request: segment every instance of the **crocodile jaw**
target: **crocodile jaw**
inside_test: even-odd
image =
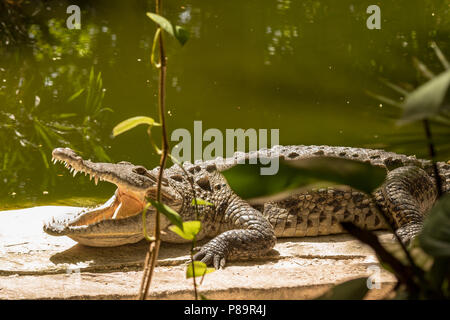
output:
[[[98,207],[90,209],[86,208],[82,208],[79,212],[69,216],[64,215],[54,218],[50,221],[44,224],[44,231],[49,234],[55,236],[67,236],[82,244],[95,247],[116,246],[125,244],[138,242],[143,238],[142,217],[140,213],[143,211],[144,203],[133,198],[128,194],[117,189],[114,195],[107,201]],[[151,214],[153,210],[149,210],[147,214]],[[149,223],[153,220],[149,218]]]
[[[61,161],[72,173],[82,172],[94,179],[96,183],[101,180],[116,184],[118,188],[113,196],[102,205],[96,208],[83,208],[77,213],[68,217],[64,216],[54,218],[44,224],[43,231],[54,236],[67,236],[80,243],[85,245],[98,247],[115,246],[137,242],[143,238],[142,212],[146,203],[146,197],[152,194],[155,187],[155,179],[151,173],[142,167],[123,162],[117,164],[105,163],[95,163],[88,160],[84,160],[69,148],[57,148],[52,153],[54,162]],[[155,212],[151,206],[147,213],[147,230],[153,230],[151,214]],[[172,195],[171,199],[176,200]]]

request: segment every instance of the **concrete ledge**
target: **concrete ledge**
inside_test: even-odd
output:
[[[0,212],[0,299],[129,299],[135,297],[138,291],[142,275],[142,267],[148,245],[144,242],[113,248],[91,248],[80,245],[66,237],[55,237],[45,234],[42,230],[42,222],[57,213],[66,212],[71,215],[77,208],[45,206],[28,209]],[[199,291],[211,299],[311,299],[321,294],[334,284],[353,278],[373,274],[373,266],[378,266],[377,260],[371,249],[347,235],[280,239],[274,249],[267,256],[251,261],[230,261],[225,269],[207,275],[200,287]],[[188,262],[189,245],[162,244],[158,262],[151,288],[151,299],[193,299],[192,280],[185,279],[185,266]],[[378,299],[386,295],[395,283],[395,278],[380,267],[379,280],[382,288],[369,290],[368,299]],[[392,237],[389,233],[379,233],[382,241],[391,241]]]

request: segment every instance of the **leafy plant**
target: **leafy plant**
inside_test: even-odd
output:
[[[364,298],[367,293],[369,289],[368,290],[367,282],[368,278],[364,277],[362,278],[358,278],[350,280],[335,286],[316,299],[319,300],[359,300]]]
[[[342,185],[348,185],[369,194],[384,181],[386,173],[385,169],[356,161],[330,157],[322,157],[318,158],[304,159],[293,161],[289,161],[279,160],[279,169],[276,175],[259,175],[262,165],[241,164],[223,172],[229,183],[231,188],[238,194],[245,199],[275,195],[288,190],[292,190],[314,184],[330,182]],[[360,179],[363,175],[367,179]]]
[[[450,196],[447,195],[441,199],[431,211],[420,236],[420,247],[416,244],[408,250],[399,242],[395,245],[387,248],[379,242],[378,237],[370,231],[364,230],[349,222],[341,222],[342,226],[351,234],[374,249],[382,265],[396,276],[399,282],[398,297],[419,298],[448,298],[450,293],[448,289],[449,273],[450,231]],[[272,191],[282,192],[288,190],[293,190],[292,186],[302,186],[301,181],[307,181],[307,184],[328,181],[338,184],[344,184],[356,189],[363,191],[370,195],[383,181],[386,173],[384,169],[364,164],[364,166],[352,160],[327,158],[320,161],[304,160],[281,162],[280,167],[281,175],[268,178],[254,173],[258,166],[244,165],[239,165],[225,172],[231,187],[242,197],[247,198],[254,196],[262,197],[275,195]],[[358,299],[363,297],[367,291],[367,287],[363,279],[343,283],[321,297],[321,299]],[[252,186],[268,183],[267,179],[279,180],[277,190],[258,189],[257,194],[247,192],[240,182],[249,178],[251,179]],[[355,177],[359,176],[358,180],[352,177],[356,173]],[[238,173],[240,178],[236,179]],[[342,173],[339,168],[343,168]]]
[[[7,185],[16,186],[19,180],[25,181],[31,170],[35,170],[36,166],[41,166],[49,170],[54,170],[47,155],[57,146],[66,146],[76,150],[82,149],[87,153],[94,153],[100,160],[111,161],[104,149],[101,131],[103,120],[103,111],[113,111],[102,106],[104,95],[101,73],[96,73],[92,68],[87,86],[79,90],[66,100],[68,108],[62,111],[50,108],[49,96],[46,88],[39,92],[35,92],[35,86],[40,80],[36,77],[26,80],[22,78],[18,81],[14,95],[10,95],[7,90],[0,92],[0,102],[4,107],[0,112],[0,155],[0,175]],[[76,108],[76,110],[84,109],[83,113],[71,112],[71,107],[77,105],[86,91],[93,99],[86,100],[87,108]],[[49,184],[54,184],[55,175],[46,173],[44,178],[50,179]],[[35,166],[29,166],[33,162]]]
[[[341,222],[342,227],[355,237],[370,246],[376,253],[382,266],[395,275],[398,281],[395,297],[401,299],[407,298],[436,299],[450,299],[450,195],[447,194],[439,199],[432,209],[417,240],[407,249],[399,240],[397,244],[386,247],[380,243],[376,235],[349,222]],[[387,83],[390,87],[406,96],[404,104],[393,102],[392,104],[403,109],[403,115],[398,124],[403,124],[418,120],[423,122],[425,134],[428,145],[430,157],[433,162],[434,174],[440,197],[442,193],[442,187],[435,161],[436,155],[429,122],[431,120],[449,124],[446,120],[449,110],[448,92],[450,85],[450,76],[449,69],[436,77],[422,64],[416,60],[416,65],[430,80],[412,92],[408,92],[393,84]],[[310,177],[329,180],[336,183],[342,183],[370,194],[382,179],[382,175],[374,179],[375,174],[369,171],[361,172],[352,179],[353,172],[357,172],[356,168],[349,171],[353,164],[344,167],[342,174],[334,172],[337,166],[332,163],[337,160],[327,159],[322,162],[314,159],[314,165],[306,163],[292,166],[307,169],[307,172],[281,166],[281,175],[273,179],[281,181],[273,181],[278,192],[300,185],[299,181],[311,182]],[[362,299],[367,291],[365,279],[361,278],[348,281],[336,286],[318,299]],[[239,174],[250,174],[253,183],[264,178],[255,176],[249,169],[241,168]],[[437,55],[446,69],[450,67],[438,48],[434,46]],[[265,196],[269,194],[268,190],[259,190],[257,196]],[[374,95],[383,102],[392,102],[391,99]],[[233,180],[233,172],[227,177]],[[373,184],[366,183],[373,180]],[[380,212],[384,215],[383,211],[378,208]]]
[[[423,299],[450,299],[450,291],[449,287],[450,281],[450,256],[448,250],[450,243],[450,237],[448,231],[448,226],[450,222],[449,210],[450,204],[450,198],[447,194],[439,200],[432,209],[425,223],[422,231],[418,238],[409,249],[409,252],[412,257],[414,264],[399,255],[395,248],[391,247],[385,248],[377,242],[377,238],[368,231],[360,229],[350,224],[342,223],[345,229],[358,239],[367,244],[376,252],[383,267],[394,274],[399,281],[396,287],[396,298]]]
[[[450,112],[450,104],[445,100],[450,83],[450,69],[443,72],[422,85],[412,92],[406,94],[406,98],[403,107],[403,114],[400,120],[400,124],[404,124],[419,120],[424,120],[432,118],[445,113]]]
[[[376,235],[349,222],[341,222],[342,227],[355,237],[372,248],[376,253],[382,266],[394,274],[399,282],[396,288],[396,298],[450,299],[450,195],[444,195],[433,207],[418,238],[408,250],[399,240],[396,245],[386,248],[379,241]],[[292,189],[319,181],[324,180],[358,189],[370,195],[381,183],[385,177],[385,172],[378,172],[369,165],[356,164],[348,160],[326,158],[294,161],[280,164],[280,174],[272,177],[261,176],[254,173],[258,168],[238,166],[225,173],[232,188],[244,197],[259,196],[266,196]],[[407,92],[392,84],[388,85],[407,96],[403,104],[393,103],[394,105],[403,109],[403,116],[398,123],[403,124],[418,120],[422,121],[433,165],[439,197],[442,193],[442,185],[435,160],[436,155],[429,122],[433,118],[441,121],[447,116],[449,109],[448,93],[450,85],[450,74],[448,70],[435,77],[427,73],[431,79],[413,92]],[[363,279],[355,279],[343,283],[335,287],[319,299],[362,299],[368,290]],[[259,187],[256,192],[248,194],[248,186],[244,185],[236,179],[237,175],[252,183],[252,188],[270,183],[271,188]],[[376,97],[383,101],[390,101],[390,99],[383,97]],[[377,209],[384,216],[383,210]],[[427,69],[422,65],[421,70]],[[386,223],[390,221],[385,217]]]
[[[84,105],[79,109],[83,110],[80,115],[83,124],[75,128],[84,139],[83,150],[92,150],[96,156],[100,161],[111,162],[111,160],[102,146],[100,140],[101,134],[92,128],[96,128],[101,121],[104,112],[114,112],[111,108],[104,107],[103,102],[105,94],[101,72],[95,73],[94,67],[92,67],[89,74],[89,79],[87,85],[79,90],[69,98],[67,102],[72,103],[76,103],[84,97]]]
[[[442,64],[447,70],[436,76],[428,70],[428,68],[417,59],[414,60],[416,68],[429,80],[412,92],[407,92],[396,86],[388,83],[390,87],[405,96],[404,104],[393,104],[403,109],[403,114],[398,123],[402,125],[415,121],[422,121],[428,146],[430,158],[432,159],[439,199],[432,209],[425,221],[423,228],[418,238],[403,256],[399,256],[397,250],[390,248],[392,253],[385,249],[378,241],[376,236],[349,223],[342,223],[343,227],[354,236],[374,249],[377,254],[382,265],[396,276],[399,282],[396,288],[396,298],[450,299],[450,195],[441,196],[443,191],[437,166],[435,162],[436,154],[430,127],[430,121],[437,121],[448,126],[450,123],[446,120],[449,113],[450,66],[445,57],[434,42],[432,46]],[[384,101],[390,100],[383,97],[377,97]]]
[[[179,41],[181,45],[185,44],[189,37],[189,33],[181,27],[172,25],[172,23],[159,14],[161,6],[161,0],[156,1],[156,13],[147,13],[147,16],[156,23],[158,27],[155,33],[152,49],[151,58],[152,65],[159,70],[159,94],[158,101],[159,123],[156,123],[153,118],[146,116],[141,116],[133,117],[123,121],[114,127],[113,132],[113,137],[121,134],[139,125],[143,124],[148,126],[148,134],[152,145],[160,156],[160,169],[157,184],[157,188],[156,199],[147,199],[148,203],[143,213],[144,236],[150,242],[150,246],[146,258],[143,277],[139,294],[139,299],[145,299],[150,285],[158,254],[160,243],[160,213],[167,217],[173,225],[169,228],[174,232],[192,243],[190,254],[191,262],[187,267],[186,278],[193,278],[195,300],[198,298],[197,290],[196,277],[203,276],[207,273],[214,271],[214,268],[209,268],[202,262],[194,261],[193,256],[196,240],[196,236],[201,229],[201,225],[200,221],[191,221],[183,222],[179,214],[165,204],[161,202],[161,183],[167,159],[170,155],[166,129],[165,110],[165,99],[166,59],[162,31],[164,31]],[[146,228],[146,212],[150,204],[156,208],[155,221],[155,228],[153,237],[148,236]],[[152,126],[161,126],[162,132],[162,145],[161,149],[157,147],[152,138],[151,132]],[[193,205],[198,217],[198,205],[211,205],[206,201],[195,198],[195,190],[190,180],[192,189],[194,193]],[[171,159],[178,164],[188,178],[189,176],[181,165],[176,159]],[[159,47],[159,62],[156,62],[156,48]]]
[[[439,258],[450,257],[450,195],[444,195],[432,210],[432,213],[425,223],[420,238],[421,248],[431,256]]]

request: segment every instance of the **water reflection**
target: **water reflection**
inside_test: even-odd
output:
[[[423,80],[412,66],[411,57],[418,57],[436,73],[441,70],[428,44],[435,40],[445,54],[449,57],[450,7],[443,1],[399,1],[382,5],[382,31],[370,31],[365,27],[366,9],[370,1],[262,0],[211,2],[204,0],[188,0],[180,3],[170,2],[165,3],[166,16],[190,31],[191,39],[182,50],[175,41],[167,40],[169,67],[167,95],[168,99],[169,130],[180,128],[192,129],[193,120],[203,120],[205,128],[280,128],[280,143],[325,144],[389,147],[388,135],[397,136],[403,131],[392,127],[394,112],[366,94],[367,90],[389,95],[379,78],[388,79],[410,89]],[[50,1],[36,0],[19,2],[1,1],[0,9],[0,207],[24,198],[38,203],[69,196],[100,196],[109,194],[113,186],[103,185],[96,188],[83,177],[72,178],[63,168],[53,166],[49,160],[51,149],[56,146],[71,146],[87,157],[100,161],[130,161],[151,167],[158,161],[145,136],[145,130],[137,130],[114,140],[110,138],[111,129],[117,122],[131,116],[142,115],[156,116],[157,74],[148,61],[155,29],[144,13],[153,9],[154,1],[124,0],[86,2],[82,3],[82,29],[69,31],[65,25],[67,1]],[[394,150],[420,154],[421,145],[398,145]]]

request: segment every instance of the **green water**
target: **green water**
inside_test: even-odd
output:
[[[193,120],[201,120],[204,128],[231,128],[280,129],[280,144],[320,144],[377,147],[424,156],[426,151],[419,126],[397,128],[394,124],[399,111],[371,97],[367,91],[388,96],[399,102],[399,95],[384,84],[384,78],[410,90],[426,80],[413,66],[412,58],[417,57],[436,73],[444,70],[429,45],[434,40],[446,56],[450,57],[450,4],[446,1],[421,1],[401,0],[395,2],[334,0],[320,1],[258,0],[236,1],[174,1],[164,0],[164,16],[190,31],[191,37],[184,47],[166,36],[168,63],[167,94],[167,118],[169,132],[177,128],[193,129]],[[1,10],[0,87],[0,209],[53,203],[77,205],[99,201],[113,192],[114,186],[102,182],[97,188],[83,176],[74,178],[63,168],[49,163],[51,149],[68,141],[87,158],[125,160],[151,167],[158,163],[158,156],[153,152],[143,126],[113,139],[109,136],[115,124],[129,117],[143,115],[157,118],[156,100],[158,75],[149,60],[155,26],[144,13],[154,10],[154,1],[79,1],[81,12],[81,30],[68,30],[65,26],[67,1],[25,1],[20,5]],[[377,3],[381,9],[381,30],[368,30],[366,7]],[[36,127],[36,120],[44,126],[48,124],[61,135],[43,134]],[[92,67],[95,80],[100,72],[102,83],[88,81]],[[96,99],[86,104],[87,86]],[[106,109],[96,116],[92,115],[96,107]],[[448,150],[441,149],[440,157],[448,156]],[[84,88],[79,97],[69,98]],[[157,128],[154,139],[160,141]]]

